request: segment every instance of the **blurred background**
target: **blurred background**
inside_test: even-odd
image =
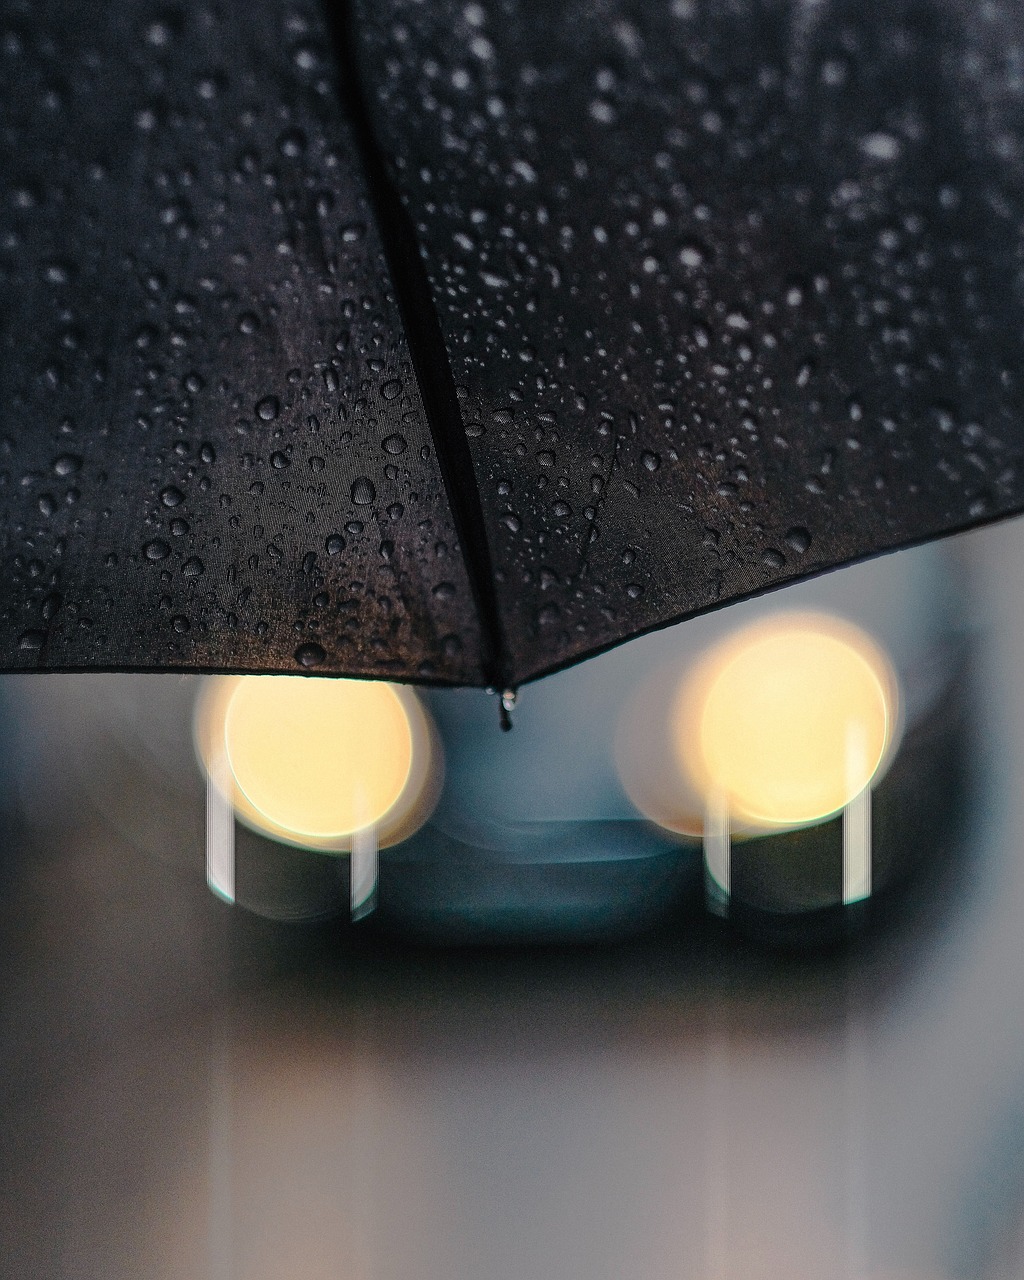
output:
[[[911,722],[938,696],[923,669],[933,636],[952,630],[971,642],[971,674],[954,682],[971,715],[944,721],[957,750],[913,756],[912,722],[898,761],[941,782],[925,792],[877,789],[890,849],[917,851],[885,914],[841,945],[779,949],[705,911],[698,842],[645,824],[610,770],[612,726],[630,672],[648,669],[673,641],[666,631],[522,693],[513,735],[498,736],[494,706],[469,692],[424,699],[443,737],[448,779],[430,823],[413,839],[381,850],[378,910],[355,924],[348,918],[348,859],[286,848],[238,827],[238,906],[210,894],[204,870],[205,784],[192,747],[196,677],[18,676],[0,680],[3,737],[0,1040],[0,1254],[7,1277],[413,1280],[715,1280],[1007,1280],[1024,1275],[1024,787],[1024,525],[1017,521],[891,558],[869,577],[833,575],[812,589],[872,625],[899,670]],[[737,614],[727,609],[677,634],[725,635]]]

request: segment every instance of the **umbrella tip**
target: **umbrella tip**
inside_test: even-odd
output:
[[[511,713],[517,702],[517,691],[511,687],[501,692],[499,710],[500,724],[502,731],[509,731],[513,728]]]

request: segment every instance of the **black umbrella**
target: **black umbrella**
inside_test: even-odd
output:
[[[4,668],[304,671],[512,687],[634,635],[808,574],[1017,511],[1024,505],[1021,369],[1024,332],[1024,12],[1019,2],[802,3],[431,3],[371,0],[351,12],[269,0],[221,9],[124,0],[99,10],[7,0],[3,26],[2,415],[0,644]]]

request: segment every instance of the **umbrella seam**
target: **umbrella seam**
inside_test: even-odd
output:
[[[351,0],[325,0],[324,10],[333,45],[339,89],[346,105],[389,274],[462,556],[476,608],[480,631],[480,666],[485,682],[500,691],[512,684],[484,516],[472,458],[466,439],[455,383],[414,225],[388,170],[387,159],[378,144],[371,121],[364,82],[359,67],[354,6]]]

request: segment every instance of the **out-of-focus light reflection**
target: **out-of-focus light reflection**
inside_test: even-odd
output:
[[[896,683],[886,656],[864,631],[820,613],[776,616],[743,629],[710,652],[681,690],[674,709],[673,724],[677,755],[703,794],[723,793],[732,817],[756,828],[792,827],[823,819],[843,809],[876,775],[890,748],[897,714]]]
[[[223,742],[211,743],[207,763],[208,775],[206,793],[206,866],[207,882],[212,891],[228,903],[235,902],[235,814],[230,798],[231,792],[230,772]]]
[[[224,737],[228,762],[237,785],[251,806],[277,826],[293,831],[297,837],[321,840],[342,837],[376,824],[392,809],[406,786],[412,763],[412,733],[406,708],[388,685],[350,681],[311,681],[252,677],[238,681],[225,708]]]
[[[882,776],[899,743],[900,709],[897,679],[885,652],[865,631],[828,613],[779,613],[737,630],[694,661],[669,663],[652,674],[637,691],[620,725],[616,755],[621,777],[631,800],[645,815],[667,829],[693,836],[703,835],[709,814],[722,816],[725,847],[729,836],[787,829],[818,822],[846,808]]]
[[[409,690],[382,682],[279,676],[218,677],[208,681],[196,707],[196,749],[212,785],[225,790],[236,813],[247,825],[277,840],[307,848],[334,851],[351,850],[368,830],[382,846],[406,838],[429,816],[440,786],[441,756],[436,735],[418,698]]]

